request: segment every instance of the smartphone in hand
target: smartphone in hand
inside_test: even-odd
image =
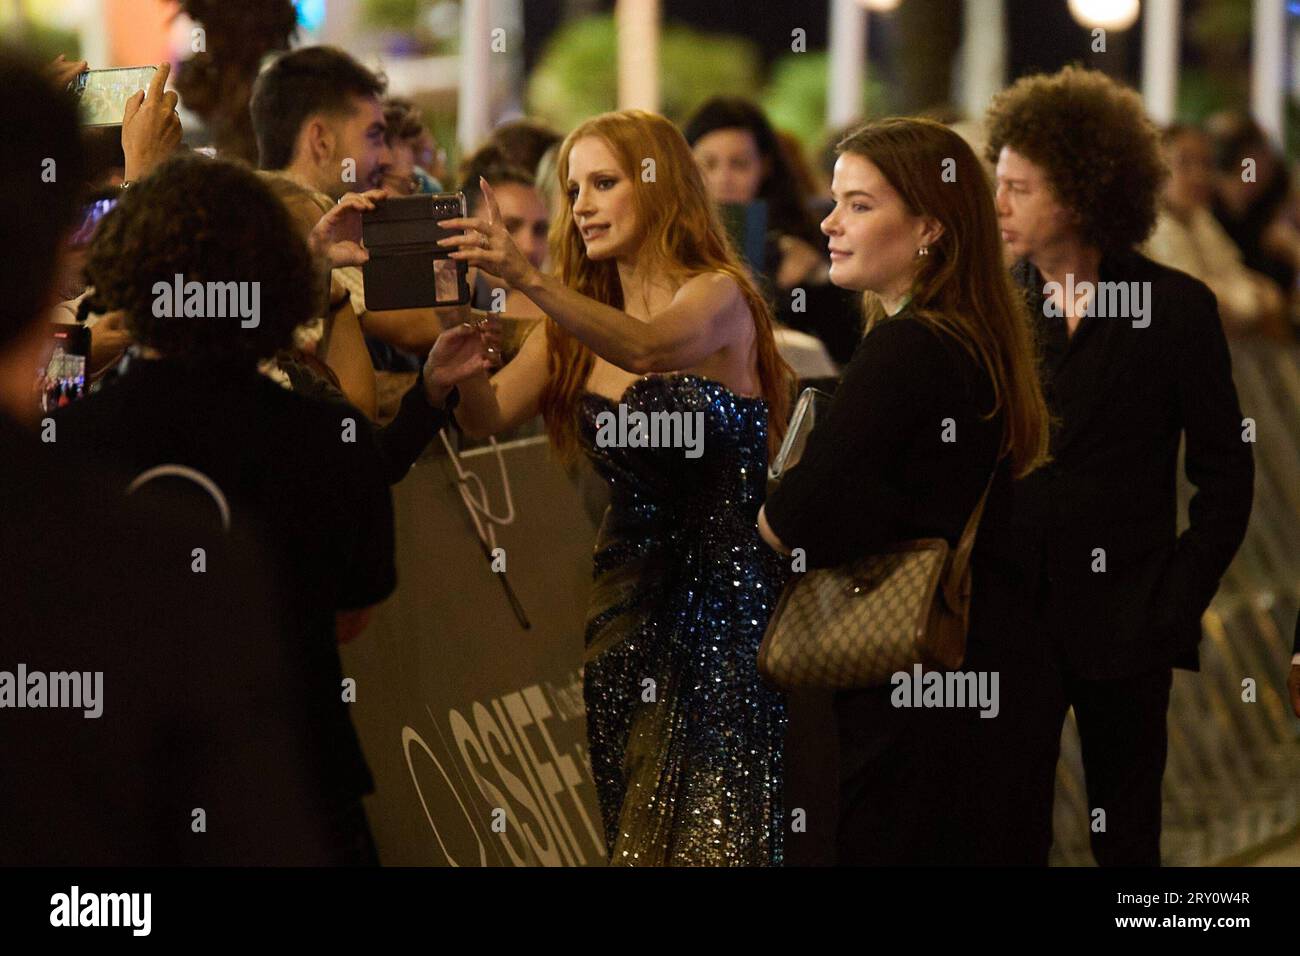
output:
[[[390,197],[362,214],[363,243],[371,256],[362,268],[367,310],[384,310],[467,305],[471,299],[466,262],[449,258],[451,250],[438,246],[437,241],[453,233],[437,224],[444,219],[466,216],[466,201],[463,193]]]
[[[81,126],[93,127],[121,125],[126,103],[136,92],[147,89],[157,70],[157,66],[145,66],[84,71],[76,76],[69,87],[78,100]]]
[[[91,335],[90,329],[81,324],[53,324],[52,329],[53,349],[47,365],[38,371],[38,387],[40,391],[42,412],[52,411],[84,396],[87,388],[87,365],[90,353]]]

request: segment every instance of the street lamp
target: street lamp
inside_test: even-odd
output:
[[[1100,28],[1109,30],[1122,31],[1132,26],[1138,17],[1140,9],[1140,0],[1068,0],[1068,7],[1075,20],[1085,28]]]

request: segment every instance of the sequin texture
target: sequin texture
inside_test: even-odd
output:
[[[759,539],[755,522],[765,491],[767,456],[767,405],[762,399],[737,396],[720,383],[692,375],[661,375],[636,379],[620,399],[629,411],[703,413],[704,442],[701,456],[689,459],[681,447],[598,447],[596,439],[601,412],[618,412],[618,403],[588,392],[582,399],[580,434],[585,449],[612,490],[596,547],[593,594],[588,617],[584,681],[590,755],[612,865],[780,865],[782,858],[782,742],[785,726],[784,697],[761,682],[756,668],[756,651],[786,575],[785,563]]]

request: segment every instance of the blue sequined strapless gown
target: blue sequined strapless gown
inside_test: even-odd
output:
[[[629,411],[703,413],[703,454],[689,459],[682,448],[599,447],[597,421],[602,412],[618,413],[618,403],[588,392],[582,399],[580,434],[583,446],[610,487],[611,499],[596,545],[593,595],[588,617],[584,679],[590,756],[612,865],[780,865],[782,857],[782,743],[785,727],[784,698],[761,683],[755,662],[758,646],[786,575],[786,564],[757,536],[756,517],[766,489],[768,407],[762,399],[737,396],[719,382],[685,374],[642,377],[630,385],[621,399]]]

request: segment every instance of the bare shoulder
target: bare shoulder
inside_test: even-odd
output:
[[[713,341],[718,351],[718,358],[728,363],[743,355],[747,363],[756,336],[758,319],[735,276],[719,271],[710,271],[691,277],[680,289],[677,301],[699,319],[705,319],[712,332]],[[726,380],[726,375],[714,371],[713,376]]]
[[[678,290],[677,297],[706,298],[720,305],[725,305],[740,301],[742,297],[739,284],[733,276],[722,272],[712,271],[698,274],[689,278]]]

